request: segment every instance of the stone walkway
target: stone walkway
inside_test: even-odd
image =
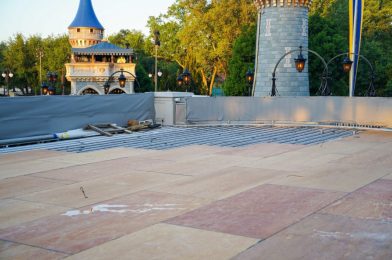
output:
[[[0,155],[0,259],[233,259],[392,259],[392,133],[370,132],[315,145],[265,143],[239,147],[226,147],[195,145],[163,150],[150,150],[131,148],[116,148],[83,153],[73,153],[45,150],[28,151]]]

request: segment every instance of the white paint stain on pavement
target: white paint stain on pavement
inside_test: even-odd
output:
[[[128,205],[116,205],[102,204],[94,206],[89,210],[71,210],[61,215],[72,217],[82,215],[88,215],[94,213],[100,212],[115,213],[124,213],[128,212],[135,213],[145,213],[153,211],[176,210],[181,210],[185,208],[183,208],[175,207],[179,204],[146,204],[148,203],[141,205],[137,205],[140,206],[136,209],[128,209]]]
[[[365,232],[356,232],[350,233],[336,232],[332,232],[317,230],[312,230],[320,237],[322,237],[334,239],[350,239],[367,240],[371,240],[379,242],[384,242],[388,241],[392,242],[392,237],[390,234],[386,233]]]

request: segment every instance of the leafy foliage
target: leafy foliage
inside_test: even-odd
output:
[[[250,25],[252,26],[245,27],[239,37],[235,41],[233,47],[232,56],[229,61],[228,70],[228,76],[226,80],[223,85],[225,95],[234,96],[246,95],[248,92],[249,86],[245,79],[245,75],[248,69],[254,70],[253,66],[255,58],[256,29],[256,25]]]
[[[392,76],[391,70],[392,66],[392,52],[389,46],[392,41],[392,1],[378,0],[366,0],[365,3],[362,39],[361,50],[360,54],[364,56],[370,61],[376,72],[376,79],[375,84],[377,95],[382,96],[392,96],[388,86],[391,86]],[[348,39],[349,27],[349,21],[348,4],[346,0],[315,0],[310,11],[309,26],[309,48],[315,50],[328,61],[336,55],[348,51],[349,43]],[[329,70],[332,74],[330,82],[333,95],[348,95],[348,76],[343,73],[341,67],[341,63],[342,59],[337,59],[329,65]],[[364,59],[360,59],[359,64],[357,82],[356,95],[365,95],[370,79],[370,68]],[[317,90],[320,76],[320,69],[323,65],[318,61],[310,58],[310,79],[311,93],[315,94]]]
[[[39,92],[40,84],[40,71],[39,52],[42,51],[43,55],[41,62],[41,77],[44,82],[45,76],[46,71],[52,71],[57,73],[60,77],[60,81],[58,85],[64,84],[65,88],[70,85],[64,81],[65,71],[64,64],[68,62],[71,48],[68,42],[68,36],[63,35],[55,37],[51,36],[44,39],[38,36],[32,36],[26,40],[22,34],[17,34],[6,43],[5,44],[6,48],[2,48],[2,53],[0,63],[4,69],[8,69],[13,72],[14,76],[10,82],[10,85],[14,90],[16,86],[26,94],[36,94]],[[60,94],[61,88],[57,88]]]
[[[158,28],[163,36],[168,31],[170,36],[167,45],[162,48],[162,54],[168,58],[174,60],[183,68],[187,68],[191,71],[195,81],[200,87],[200,93],[210,94],[217,78],[226,78],[228,71],[228,62],[231,56],[232,46],[235,40],[241,32],[241,28],[245,25],[255,24],[256,18],[256,10],[251,0],[214,0],[210,1],[202,0],[178,0],[169,9],[168,13],[155,18],[150,18],[149,24],[152,32]],[[163,45],[166,41],[162,38]]]

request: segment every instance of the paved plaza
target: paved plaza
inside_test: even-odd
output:
[[[331,129],[314,128],[287,142],[280,142],[279,138],[265,140],[251,131],[252,142],[245,142],[237,128],[231,128],[244,145],[236,146],[229,142],[204,144],[197,142],[171,147],[135,147],[123,140],[105,147],[100,144],[88,150],[69,149],[60,143],[42,144],[39,150],[20,149],[16,152],[0,154],[0,259],[246,259],[392,259],[392,132],[336,130],[337,136],[320,140],[317,136],[331,133]],[[190,140],[196,137],[203,141],[203,135],[197,132]],[[83,145],[70,147],[90,147],[86,138]],[[160,138],[143,141],[152,143]],[[123,138],[117,135],[112,141]],[[224,140],[230,140],[230,136],[224,136]],[[153,130],[161,134],[164,130]]]

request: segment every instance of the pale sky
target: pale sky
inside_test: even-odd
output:
[[[11,37],[17,33],[21,33],[26,37],[37,34],[45,37],[52,34],[55,35],[67,33],[67,29],[75,17],[79,4],[79,0],[0,0],[0,41],[6,41]],[[149,32],[146,27],[147,21],[149,16],[156,16],[167,11],[167,8],[175,2],[175,0],[91,0],[98,19],[105,29],[105,37],[117,32],[121,29],[134,29],[139,30],[146,34]]]

